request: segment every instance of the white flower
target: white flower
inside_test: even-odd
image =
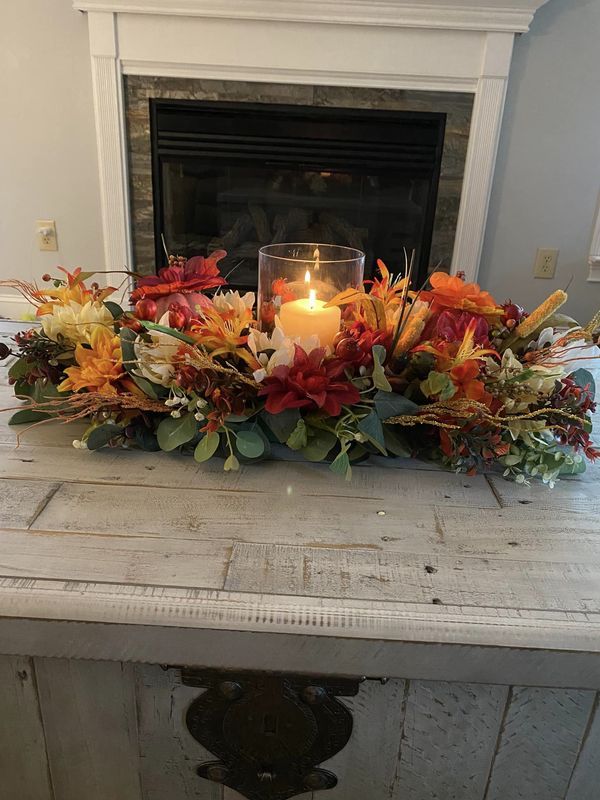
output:
[[[238,291],[229,291],[222,293],[218,293],[214,296],[212,301],[214,306],[220,314],[233,310],[236,316],[243,319],[246,318],[250,320],[252,317],[252,311],[255,301],[255,295],[252,291],[241,296]]]
[[[92,331],[99,325],[113,328],[113,316],[103,303],[96,301],[89,301],[82,305],[72,300],[68,305],[54,304],[52,313],[42,315],[40,319],[42,327],[46,336],[54,341],[58,341],[59,335],[73,344],[89,342]]]
[[[248,346],[261,365],[253,374],[255,380],[259,382],[272,373],[275,368],[282,365],[290,366],[294,360],[295,350],[294,344],[299,344],[307,354],[319,346],[319,337],[314,335],[305,339],[286,337],[276,318],[276,326],[270,336],[254,328],[249,329]]]
[[[172,380],[175,369],[174,361],[180,345],[179,341],[169,334],[159,331],[148,331],[152,342],[147,342],[141,339],[136,340],[134,344],[134,350],[137,363],[134,373],[161,386],[169,386]],[[167,405],[175,405],[180,401],[171,402],[167,401]]]

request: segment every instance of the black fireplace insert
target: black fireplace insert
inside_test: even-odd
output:
[[[170,253],[193,256],[224,248],[229,254],[220,265],[232,288],[255,289],[257,282],[257,253],[261,245],[289,241],[321,242],[357,247],[366,253],[366,276],[371,275],[377,259],[382,258],[394,274],[404,268],[404,250],[416,250],[417,280],[422,281],[427,276],[446,121],[444,113],[365,110],[273,104],[164,100],[153,99],[150,104],[156,268],[165,265],[164,244]]]

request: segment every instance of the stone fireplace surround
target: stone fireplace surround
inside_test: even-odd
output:
[[[453,246],[452,271],[463,270],[469,280],[477,278],[513,44],[515,34],[526,32],[535,12],[546,0],[504,0],[500,6],[493,0],[433,0],[427,3],[389,0],[184,0],[74,0],[74,7],[88,13],[106,270],[134,265],[125,90],[127,76],[300,86],[402,90],[407,97],[439,92],[472,97],[472,113]]]

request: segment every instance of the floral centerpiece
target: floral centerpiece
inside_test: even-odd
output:
[[[189,450],[199,462],[221,455],[226,471],[279,454],[282,446],[310,461],[327,461],[334,472],[350,478],[352,465],[373,455],[395,459],[411,456],[434,460],[453,470],[471,473],[495,466],[521,484],[536,476],[551,486],[561,473],[579,473],[600,454],[590,439],[595,383],[585,364],[598,353],[591,337],[598,318],[585,328],[557,312],[567,296],[559,290],[529,315],[515,302],[500,304],[488,293],[458,277],[435,271],[422,291],[411,289],[410,274],[394,278],[380,261],[378,278],[334,296],[327,305],[340,308],[342,327],[332,344],[324,348],[314,335],[302,339],[289,337],[276,316],[270,333],[260,331],[255,322],[255,296],[226,290],[217,264],[225,254],[221,250],[205,258],[171,258],[158,275],[139,279],[128,304],[115,302],[116,290],[91,283],[92,273],[62,271],[64,277],[43,276],[47,287],[11,281],[36,307],[39,325],[17,335],[13,349],[3,345],[2,355],[15,357],[8,374],[17,396],[29,400],[11,419],[12,424],[87,418],[89,426],[74,446],[91,450],[115,445],[154,451]]]

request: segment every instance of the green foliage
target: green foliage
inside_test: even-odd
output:
[[[303,419],[299,419],[294,429],[286,441],[288,447],[293,450],[300,450],[308,445],[307,425]]]
[[[411,457],[412,453],[410,448],[406,441],[405,437],[400,434],[393,426],[384,425],[383,427],[384,441],[386,449],[395,456],[405,458]]]
[[[374,386],[378,389],[387,392],[391,392],[392,388],[384,372],[383,365],[387,356],[386,348],[381,345],[374,345],[372,349],[373,359],[373,367],[372,378]]]
[[[24,377],[28,374],[30,370],[30,366],[27,362],[25,358],[19,358],[11,365],[8,371],[8,377],[13,380],[16,381]]]
[[[374,397],[375,407],[378,417],[383,421],[395,416],[411,415],[418,412],[420,406],[402,395],[390,392],[378,391]]]
[[[352,473],[350,461],[347,451],[343,449],[330,464],[330,469],[335,473],[343,477],[347,480],[351,480]]]
[[[308,441],[306,446],[301,449],[301,453],[308,461],[317,462],[324,460],[338,441],[336,435],[328,430],[316,429],[312,427],[307,427],[307,433]]]
[[[263,411],[260,416],[275,436],[278,441],[283,444],[289,439],[301,418],[299,410],[296,407],[291,409],[287,409],[277,414],[270,414],[269,412]]]
[[[111,314],[115,320],[120,319],[123,315],[123,310],[120,305],[112,301],[108,301],[104,300],[104,305],[108,310]]]
[[[205,434],[197,445],[194,452],[194,457],[196,461],[201,463],[208,460],[214,455],[220,444],[220,437],[218,433],[214,432],[209,432]]]
[[[241,430],[236,435],[236,446],[240,453],[247,458],[252,459],[258,458],[264,454],[265,448],[264,440],[258,432],[250,430]]]
[[[594,400],[596,390],[594,376],[587,369],[580,368],[571,374],[569,377],[575,381],[576,385],[582,388],[589,386],[591,396]]]
[[[8,420],[8,424],[12,426],[37,422],[51,418],[51,414],[41,411],[37,411],[30,408],[25,408],[14,413]]]
[[[193,414],[188,413],[176,418],[169,416],[164,418],[159,424],[157,430],[157,438],[158,444],[162,450],[168,452],[173,450],[192,440],[196,434],[198,429],[198,423]]]
[[[96,450],[105,446],[118,437],[123,436],[123,427],[112,422],[108,422],[101,425],[94,427],[85,438],[85,442],[89,450]]]
[[[358,429],[376,449],[384,455],[387,455],[384,438],[383,427],[380,419],[375,410],[373,410],[368,415],[358,422]]]
[[[447,400],[453,397],[456,392],[456,388],[448,374],[435,371],[431,371],[426,380],[422,381],[420,385],[421,390],[426,397],[439,397],[440,400]]]
[[[159,331],[167,334],[183,342],[190,344],[195,344],[196,342],[193,338],[182,332],[169,327],[145,320],[140,320],[142,326],[149,330]]]

